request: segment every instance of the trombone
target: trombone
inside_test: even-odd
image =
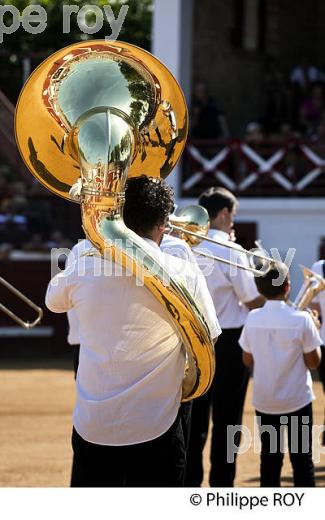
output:
[[[262,265],[260,269],[254,267],[248,266],[217,256],[195,249],[194,250],[195,254],[241,269],[252,272],[256,276],[261,276],[267,274],[276,264],[275,260],[259,253],[243,249],[229,242],[220,240],[213,239],[207,236],[208,231],[210,226],[210,222],[208,213],[204,207],[197,205],[190,205],[180,210],[177,215],[174,214],[169,217],[168,227],[175,235],[184,240],[192,247],[196,246],[203,240],[220,245],[237,252],[245,255],[250,258],[254,258],[260,260]]]
[[[0,304],[0,310],[1,310],[15,321],[21,326],[26,329],[32,328],[38,324],[42,320],[43,313],[42,309],[35,304],[27,297],[12,285],[4,279],[5,278],[0,277],[0,284],[2,285],[30,307],[35,310],[37,314],[37,318],[33,322],[25,321],[15,314],[1,303]]]

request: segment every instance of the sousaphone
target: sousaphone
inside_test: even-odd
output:
[[[183,387],[183,399],[188,400],[199,396],[208,390],[214,374],[214,351],[208,327],[199,309],[184,285],[167,274],[162,264],[157,270],[157,263],[146,243],[123,224],[124,191],[127,178],[142,175],[166,178],[177,162],[184,148],[188,130],[188,114],[183,94],[176,80],[165,66],[148,52],[127,43],[96,40],[78,43],[60,50],[45,60],[30,76],[19,98],[16,115],[16,138],[22,156],[31,173],[45,186],[54,193],[69,200],[80,202],[85,234],[102,255],[109,253],[111,259],[141,276],[145,284],[160,302],[180,333],[187,352],[187,366]],[[170,281],[166,287],[166,277]]]

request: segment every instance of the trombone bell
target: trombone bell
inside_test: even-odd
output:
[[[186,241],[190,247],[195,247],[203,240],[206,238],[210,225],[208,212],[204,207],[197,205],[190,205],[178,211],[177,215],[175,214],[169,216],[169,226],[175,236]]]

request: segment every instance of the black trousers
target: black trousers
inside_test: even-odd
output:
[[[311,403],[306,406],[289,414],[276,415],[270,414],[266,414],[256,411],[256,415],[260,422],[260,433],[262,449],[261,452],[260,481],[261,487],[280,487],[280,482],[281,471],[284,455],[284,432],[287,427],[288,433],[288,444],[291,462],[293,470],[294,486],[299,487],[315,487],[315,482],[314,467],[312,457],[312,405]]]
[[[227,425],[241,425],[244,404],[250,372],[242,362],[242,350],[238,343],[242,328],[224,330],[215,345],[216,363],[216,371],[212,387],[208,394],[193,401],[190,439],[188,453],[188,461],[185,480],[185,486],[200,486],[203,479],[203,470],[202,453],[207,437],[211,407],[212,413],[213,427],[212,431],[210,485],[214,487],[233,487],[236,470],[236,453],[234,453],[232,462],[227,460]],[[240,445],[241,432],[235,434],[235,439],[231,438],[231,443],[236,446]]]
[[[74,377],[76,380],[78,368],[79,364],[80,346],[81,345],[72,345],[73,351],[73,363],[74,373]]]
[[[125,446],[106,446],[94,444],[84,440],[73,428],[72,443],[74,454],[71,481],[71,487],[180,487],[184,485],[186,454],[181,413],[179,412],[178,416],[168,431],[154,440],[138,444]]]

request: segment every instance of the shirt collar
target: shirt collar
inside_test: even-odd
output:
[[[221,230],[215,229],[209,229],[208,234],[209,237],[211,238],[215,238],[217,237],[223,240],[224,241],[229,241],[230,237],[229,234]]]
[[[287,303],[285,301],[281,300],[267,300],[264,306],[271,307],[280,307],[287,306]]]
[[[149,244],[149,245],[155,249],[160,251],[160,248],[158,244],[154,241],[152,239],[146,238],[143,237],[143,240]]]

